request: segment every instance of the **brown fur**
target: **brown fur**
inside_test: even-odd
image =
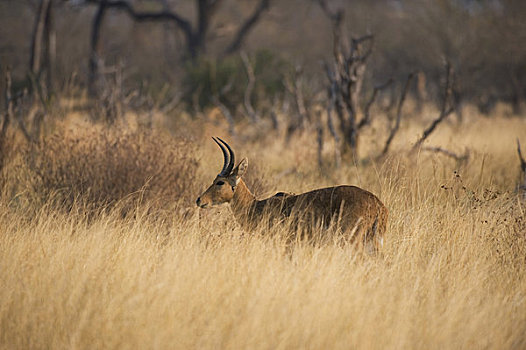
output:
[[[229,176],[217,176],[212,185],[198,198],[197,203],[200,207],[207,207],[224,203],[229,203],[237,220],[244,229],[252,230],[261,225],[283,221],[292,217],[297,225],[302,223],[306,226],[320,225],[326,228],[333,227],[340,231],[344,238],[364,248],[369,252],[373,252],[379,249],[382,244],[387,223],[388,211],[381,201],[373,194],[358,187],[345,185],[318,189],[298,195],[280,192],[269,198],[258,200],[249,190],[241,177],[246,170],[248,163],[244,158]]]

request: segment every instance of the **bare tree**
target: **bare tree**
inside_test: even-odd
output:
[[[94,86],[97,79],[98,71],[102,62],[101,29],[104,18],[109,9],[116,9],[124,12],[135,21],[141,22],[150,21],[172,21],[183,34],[185,39],[186,53],[186,57],[194,61],[203,53],[206,51],[206,40],[212,19],[217,12],[223,0],[195,0],[197,12],[196,24],[193,26],[191,21],[174,11],[169,10],[167,6],[163,6],[163,10],[156,12],[137,12],[131,4],[125,0],[86,0],[86,2],[98,5],[96,13],[93,21],[91,39],[91,51],[89,69],[89,83],[91,92],[94,93]],[[254,11],[240,27],[234,37],[231,44],[227,46],[225,53],[232,53],[238,50],[241,46],[243,41],[250,31],[258,21],[265,10],[269,8],[271,0],[260,0]]]
[[[374,36],[370,34],[357,38],[352,38],[349,43],[342,40],[342,26],[344,15],[343,9],[332,13],[325,0],[318,0],[321,7],[331,21],[333,30],[333,60],[332,64],[325,63],[325,69],[329,84],[328,90],[330,107],[329,128],[333,134],[334,126],[332,116],[333,110],[338,118],[340,132],[343,137],[341,144],[343,157],[357,159],[360,131],[371,123],[370,108],[375,101],[379,91],[390,85],[391,80],[374,88],[370,99],[362,106],[360,99],[362,92],[367,63],[373,49]],[[360,108],[364,108],[362,120],[358,120]]]
[[[29,68],[30,76],[34,89],[40,89],[41,86],[37,86],[40,82],[41,75],[45,70],[46,74],[46,87],[48,91],[52,90],[56,52],[56,39],[53,16],[53,0],[40,0],[34,23],[30,49],[30,57]]]

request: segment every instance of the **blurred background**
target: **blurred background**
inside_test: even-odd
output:
[[[439,104],[446,60],[451,63],[456,75],[454,89],[456,104],[470,103],[487,115],[498,102],[510,103],[513,113],[520,113],[526,95],[526,2],[519,0],[286,0],[47,0],[1,0],[0,5],[0,64],[3,72],[11,66],[14,91],[38,90],[47,105],[60,97],[78,98],[87,91],[92,102],[109,99],[110,90],[117,88],[123,107],[156,109],[170,111],[177,108],[192,112],[223,104],[236,120],[254,113],[244,107],[237,110],[243,102],[248,80],[243,58],[245,54],[254,76],[249,98],[259,115],[269,114],[264,109],[291,99],[296,79],[307,105],[327,89],[327,80],[323,63],[333,60],[333,41],[334,17],[340,13],[344,16],[340,31],[345,41],[373,34],[373,52],[367,60],[367,71],[360,93],[369,93],[373,87],[393,78],[389,93],[401,88],[408,73],[418,73],[418,81],[411,86],[410,97]]]

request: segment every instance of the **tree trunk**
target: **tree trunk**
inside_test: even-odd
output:
[[[44,31],[46,13],[51,1],[49,0],[41,0],[36,18],[33,32],[30,56],[30,71],[37,76],[40,72],[41,66],[42,50]]]
[[[48,91],[48,94],[54,90],[54,84],[55,80],[54,77],[55,73],[56,53],[56,35],[54,23],[53,10],[53,0],[50,0],[49,6],[48,6],[45,18],[45,31],[44,36],[46,49],[45,51],[46,83],[46,87]]]
[[[216,12],[218,7],[223,0],[197,0],[197,28],[194,32],[190,37],[188,41],[188,49],[190,56],[192,60],[196,60],[198,56],[206,51],[206,36],[208,32],[210,25],[211,19]]]
[[[356,126],[350,122],[344,126],[343,135],[344,140],[343,144],[343,148],[341,153],[344,162],[348,163],[350,162],[354,162],[358,160],[358,143],[359,135]]]
[[[48,91],[51,90],[53,78],[56,47],[55,33],[53,24],[52,9],[53,4],[51,0],[41,0],[39,5],[37,14],[35,20],[31,43],[29,70],[31,72],[33,83],[38,83],[39,80],[43,71],[43,66],[44,64],[47,75],[46,84]]]
[[[101,33],[101,29],[106,12],[107,8],[107,2],[108,1],[104,0],[99,3],[99,5],[93,21],[91,36],[91,43],[90,47],[91,49],[89,61],[89,66],[88,89],[90,96],[95,96],[97,93],[97,88],[96,86],[99,79],[100,70],[102,63],[102,44],[100,39]]]

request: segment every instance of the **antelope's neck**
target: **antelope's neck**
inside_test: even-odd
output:
[[[250,214],[251,213],[256,202],[256,198],[251,192],[246,185],[242,179],[240,179],[235,191],[232,201],[230,202],[233,213],[236,218],[240,224],[244,226],[248,223]]]

